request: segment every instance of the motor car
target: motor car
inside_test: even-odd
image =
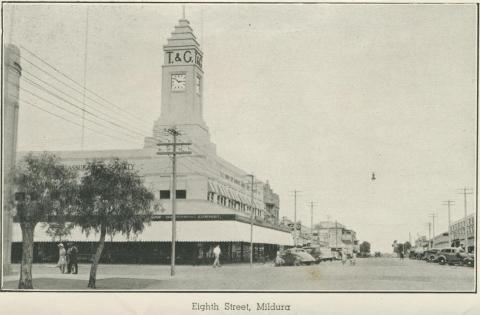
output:
[[[417,259],[421,260],[423,258],[424,252],[424,248],[420,247],[415,247],[417,248],[413,249],[413,257],[410,258]],[[412,254],[412,251],[411,252]]]
[[[305,265],[310,265],[315,263],[316,261],[314,257],[313,257],[303,249],[301,248],[290,248],[292,249],[287,249],[281,252],[280,253],[280,257],[283,261],[283,263],[281,264],[275,264],[278,265],[294,266]]]
[[[463,265],[471,267],[474,267],[474,254],[472,253],[468,253],[467,255],[466,253],[466,257],[463,260]]]
[[[425,251],[424,252],[422,258],[424,260],[428,262],[432,262],[436,261],[436,255],[440,250],[441,249],[437,249],[433,248],[435,249],[429,249]]]
[[[304,247],[303,249],[312,256],[317,264],[323,261],[332,261],[335,259],[333,254],[331,248],[327,247],[315,246],[307,246],[309,247]]]
[[[468,254],[461,248],[455,248],[451,247],[453,248],[446,248],[442,249],[437,253],[436,262],[437,262],[442,265],[447,264],[452,265],[459,264],[463,264],[466,257],[467,258],[468,258]]]

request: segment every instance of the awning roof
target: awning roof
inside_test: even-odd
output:
[[[246,223],[235,221],[177,221],[177,242],[250,242],[250,225]],[[132,235],[129,240],[125,235],[117,234],[112,237],[107,235],[106,241],[122,242],[133,241],[158,242],[171,242],[171,221],[153,221],[150,225],[145,227],[144,231],[136,237]],[[284,245],[293,246],[293,239],[291,233],[254,225],[253,236],[254,243]],[[65,238],[66,241],[83,242],[97,242],[99,238],[99,234],[91,233],[88,237],[82,233],[80,228],[76,227],[69,236]],[[34,242],[53,242],[52,238],[45,233],[46,229],[40,223],[35,230]],[[21,242],[21,230],[18,223],[13,223],[12,242]]]

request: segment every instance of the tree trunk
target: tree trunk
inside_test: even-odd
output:
[[[96,253],[92,262],[90,273],[90,275],[88,285],[89,288],[96,288],[96,274],[98,265],[104,246],[105,239],[106,233],[106,227],[103,226],[105,225],[101,225],[101,230],[99,243],[97,247]]]
[[[29,222],[20,223],[22,234],[22,257],[20,274],[20,278],[18,288],[21,289],[33,289],[32,274],[33,253],[34,239],[34,231],[36,223]]]

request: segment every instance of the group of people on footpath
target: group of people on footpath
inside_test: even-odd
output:
[[[59,258],[58,262],[56,266],[59,268],[61,273],[63,274],[67,273],[78,274],[78,248],[72,243],[67,244],[68,248],[65,248],[63,243],[58,244],[59,250]]]
[[[343,248],[341,252],[341,256],[342,264],[345,265],[349,260],[351,266],[356,264],[356,255],[355,251],[350,251],[345,248]]]

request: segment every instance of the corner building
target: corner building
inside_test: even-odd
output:
[[[279,199],[268,183],[255,183],[252,203],[250,180],[247,173],[217,155],[215,144],[211,142],[209,130],[203,118],[203,91],[204,73],[202,67],[203,54],[187,19],[180,19],[164,48],[164,60],[162,79],[161,115],[154,124],[152,137],[145,138],[144,148],[136,150],[79,151],[52,152],[61,158],[65,164],[76,167],[81,171],[87,161],[94,159],[111,159],[115,157],[128,160],[131,168],[139,171],[146,185],[155,195],[154,209],[155,217],[140,235],[130,239],[118,234],[107,238],[105,249],[102,258],[103,262],[128,263],[169,263],[171,248],[171,160],[166,156],[157,155],[158,148],[157,143],[167,141],[165,129],[174,126],[181,132],[180,141],[193,143],[189,148],[191,155],[183,155],[177,159],[177,186],[176,190],[177,204],[177,242],[176,253],[178,263],[206,263],[211,261],[213,246],[220,243],[223,261],[230,262],[248,261],[250,253],[250,212],[254,212],[254,261],[273,259],[279,246],[293,246],[293,240],[289,229],[278,224],[279,208]],[[55,239],[46,234],[43,225],[39,224],[36,229],[34,255],[37,262],[55,261],[58,257]],[[84,236],[79,229],[73,229],[72,234],[61,241],[74,241],[80,249],[80,257],[86,260],[93,254],[98,235]],[[14,224],[12,260],[18,262],[21,258],[21,232],[18,224]]]

